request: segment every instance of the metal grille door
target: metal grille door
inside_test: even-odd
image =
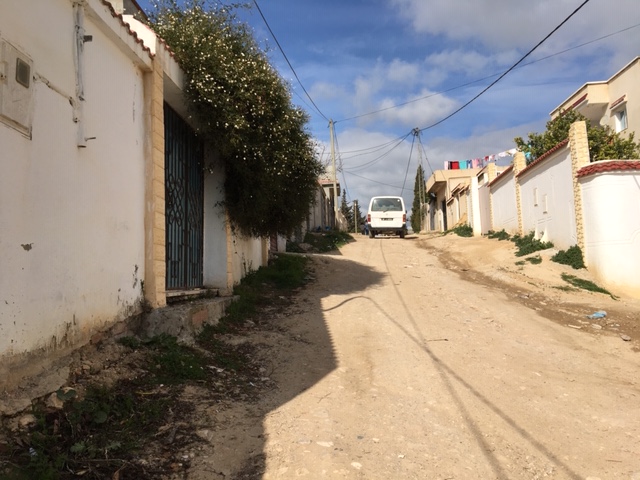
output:
[[[166,197],[166,289],[188,289],[201,287],[203,282],[203,148],[193,129],[173,110],[165,102],[164,109],[165,135],[165,175]]]

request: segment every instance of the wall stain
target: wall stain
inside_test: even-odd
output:
[[[33,243],[29,243],[27,244],[21,244],[22,248],[26,251],[30,251],[33,247]]]

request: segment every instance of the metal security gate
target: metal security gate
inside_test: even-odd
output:
[[[181,290],[202,287],[203,280],[203,148],[193,129],[173,110],[165,102],[164,107],[165,141],[166,228],[166,290]]]

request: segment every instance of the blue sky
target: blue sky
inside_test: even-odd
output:
[[[292,86],[294,102],[299,104],[311,115],[310,130],[324,152],[323,161],[328,161],[329,133],[327,118],[335,120],[341,184],[347,188],[348,200],[358,199],[363,208],[374,195],[403,195],[410,208],[416,169],[419,162],[417,143],[411,154],[412,135],[391,151],[393,140],[403,137],[416,127],[422,129],[421,140],[425,150],[421,160],[428,176],[446,161],[477,158],[514,148],[513,138],[544,130],[550,112],[586,82],[606,80],[640,53],[640,2],[636,0],[590,0],[586,5],[517,68],[465,109],[433,128],[428,128],[474,97],[561,23],[584,0],[269,0],[257,0],[261,10],[300,79],[322,114],[314,110],[255,8],[242,16],[252,27],[260,44],[269,49],[271,61]],[[143,8],[148,8],[149,1],[138,1]]]

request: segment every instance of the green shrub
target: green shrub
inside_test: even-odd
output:
[[[462,237],[472,237],[473,235],[473,231],[472,227],[468,224],[462,224],[452,229],[453,232]]]
[[[528,262],[535,265],[540,264],[542,263],[542,259],[540,255],[536,255],[536,256],[529,257],[523,260],[516,262],[516,266],[517,265],[521,266],[526,264],[526,262]]]
[[[304,243],[311,245],[313,253],[314,252],[326,253],[337,249],[341,246],[346,244],[354,238],[349,233],[336,230],[330,230],[323,232],[307,232],[304,238]],[[287,252],[302,253],[305,251],[295,242],[287,242]]]
[[[600,293],[609,294],[614,300],[618,298],[612,294],[607,290],[603,288],[588,280],[582,279],[575,276],[564,273],[562,273],[561,277],[565,281],[575,287],[589,291]]]
[[[509,234],[503,229],[503,230],[496,232],[491,230],[487,233],[487,237],[491,239],[506,240],[510,240],[511,238]]]
[[[550,259],[554,262],[570,266],[574,269],[581,269],[585,268],[585,266],[582,252],[579,246],[575,245],[565,251],[563,250],[560,251]]]
[[[553,247],[553,244],[550,242],[542,242],[534,238],[534,233],[532,232],[527,235],[523,236],[516,235],[511,239],[517,246],[516,256],[523,256],[528,255],[537,251],[548,249]]]

